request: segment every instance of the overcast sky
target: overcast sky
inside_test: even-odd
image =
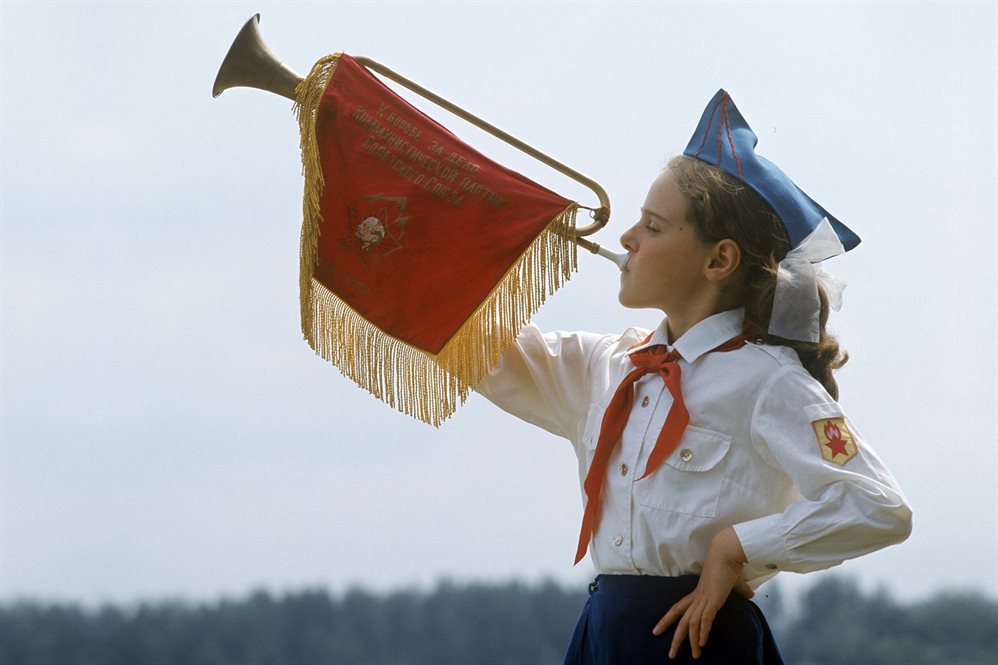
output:
[[[289,101],[264,92],[238,88],[211,99],[214,74],[239,27],[257,10],[266,42],[302,74],[325,53],[342,51],[379,60],[598,180],[610,192],[614,218],[597,240],[615,247],[660,167],[684,148],[706,102],[724,86],[761,139],[759,149],[864,240],[855,251],[826,265],[850,283],[833,325],[853,360],[839,375],[844,408],[897,477],[915,509],[911,540],[835,569],[910,600],[952,586],[998,595],[998,446],[996,442],[996,3],[908,4],[633,4],[9,3],[0,4],[2,164],[2,412],[0,462],[0,598],[33,597],[101,602],[182,596],[201,599],[265,589],[426,586],[440,578],[582,582],[592,575],[589,561],[571,567],[582,509],[570,444],[522,423],[475,396],[438,430],[391,411],[313,354],[299,333],[297,268],[302,186],[297,129]],[[617,270],[601,258],[582,256],[580,272],[534,318],[544,328],[619,332],[631,325],[656,326],[660,314],[619,307]],[[440,111],[435,116],[491,156],[587,206],[596,201],[588,191]],[[825,573],[778,578],[790,588],[808,586]]]

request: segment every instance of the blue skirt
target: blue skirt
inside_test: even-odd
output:
[[[784,665],[768,625],[761,611],[754,603],[733,593],[719,611],[699,659],[693,659],[688,639],[680,647],[675,660],[669,660],[668,654],[675,631],[675,624],[660,636],[653,636],[652,629],[673,604],[693,591],[698,581],[698,576],[662,577],[638,575],[600,575],[590,587],[590,596],[577,623],[564,661],[565,665],[665,665],[672,663],[695,665]]]

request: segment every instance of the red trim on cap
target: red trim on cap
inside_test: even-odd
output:
[[[718,106],[719,105],[715,104],[708,119],[708,121],[704,129],[703,136],[699,146],[698,147],[695,156],[699,157],[701,151],[705,144],[708,133]]]
[[[722,103],[722,122],[726,129],[729,145],[736,164],[737,171],[739,179],[743,179],[740,161],[734,143],[730,128],[730,119],[728,115],[728,102],[730,101],[730,97],[726,93]]]

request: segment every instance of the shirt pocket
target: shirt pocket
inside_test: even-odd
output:
[[[724,477],[726,461],[731,445],[731,436],[702,427],[688,426],[675,450],[655,472],[648,477],[635,481],[633,487],[634,498],[640,505],[653,509],[703,517],[715,517]]]

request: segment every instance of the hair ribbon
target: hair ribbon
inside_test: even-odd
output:
[[[846,284],[824,270],[819,264],[823,261],[846,251],[826,216],[809,235],[787,254],[778,267],[773,309],[768,332],[772,335],[791,340],[815,343],[819,341],[819,326],[820,303],[818,288],[819,282],[824,289],[831,309],[839,311],[842,301],[842,292]]]

